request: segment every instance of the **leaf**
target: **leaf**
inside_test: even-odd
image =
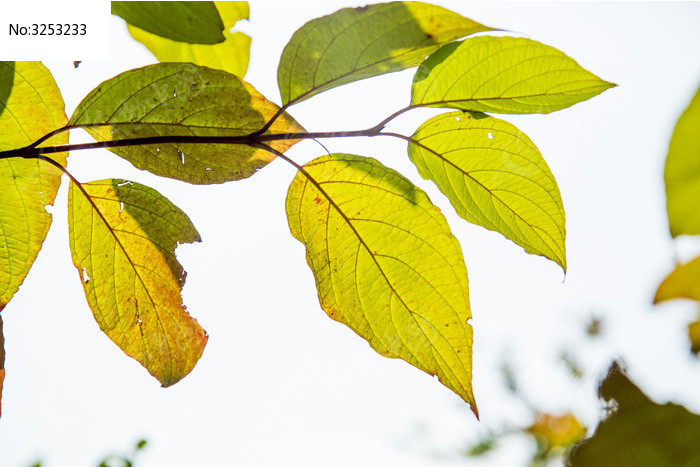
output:
[[[345,324],[368,341],[371,347],[384,356],[402,359],[431,375],[437,375],[440,381],[466,401],[477,415],[471,384],[472,328],[467,322],[471,317],[468,298],[468,280],[460,246],[439,210],[432,205],[425,193],[399,174],[373,159],[344,154],[331,154],[305,164],[292,183],[287,194],[286,210],[292,235],[304,244],[307,250],[307,260],[314,274],[322,307],[331,318]]]
[[[667,208],[670,232],[673,237],[685,234],[700,234],[700,210],[698,206],[700,198],[700,87],[686,109],[678,120],[672,136],[666,161],[664,175],[667,199]]]
[[[531,425],[523,431],[536,438],[539,444],[541,444],[544,451],[549,451],[567,447],[581,440],[586,433],[586,429],[573,413],[565,413],[561,415],[553,415],[545,413],[538,413]]]
[[[10,96],[14,80],[15,62],[11,61],[7,62],[0,62],[0,116],[5,109],[9,96]]]
[[[126,22],[146,31],[171,40],[195,44],[214,44],[223,42],[225,39],[222,33],[224,25],[213,1],[111,1],[111,12],[125,20]]]
[[[176,383],[191,371],[200,357],[207,341],[207,334],[188,313],[182,302],[181,291],[187,275],[174,255],[177,244],[202,241],[186,214],[153,189],[136,183],[116,180],[103,180],[83,184],[89,200],[74,182],[70,185],[68,207],[69,237],[73,262],[78,270],[89,305],[102,331],[128,355],[135,359],[166,387]]]
[[[420,2],[393,2],[338,10],[333,14],[312,20],[296,31],[283,51],[278,68],[278,84],[284,105],[299,102],[325,90],[355,81],[416,66],[442,45],[464,36],[492,29],[440,7]]]
[[[691,352],[695,354],[700,354],[700,320],[692,321],[688,326],[688,336],[691,346]]]
[[[0,197],[0,311],[5,307],[24,280],[40,249],[51,223],[51,215],[44,208],[53,203],[59,186],[62,172],[48,163],[34,159],[0,159],[0,185],[2,189]],[[25,147],[51,131],[64,126],[67,120],[61,95],[51,74],[40,62],[0,62],[0,74],[6,76],[12,72],[13,84],[11,91],[3,104],[6,108],[0,115],[0,152]],[[45,144],[64,144],[68,142],[68,132],[51,137]],[[66,154],[54,154],[52,158],[65,167]]]
[[[128,23],[128,31],[134,39],[140,42],[161,62],[189,62],[199,65],[223,70],[241,77],[245,75],[248,65],[250,54],[250,37],[240,32],[229,32],[239,20],[248,18],[249,10],[247,2],[235,2],[223,1],[214,3],[220,14],[223,21],[225,42],[213,45],[201,44],[193,44],[175,41],[147,32]]]
[[[660,285],[656,293],[654,300],[654,304],[667,300],[679,298],[687,298],[700,302],[700,256],[687,263],[676,267],[663,281]]]
[[[237,76],[221,71],[184,63],[164,63],[128,71],[102,83],[81,102],[70,120],[70,125],[83,126],[98,141],[162,136],[167,137],[241,137],[258,131],[280,109],[261,95],[250,85]],[[129,161],[138,168],[147,170],[155,174],[197,184],[219,183],[249,177],[275,157],[269,152],[242,144],[208,144],[199,143],[168,143],[109,148],[115,153]],[[265,134],[304,131],[287,113],[278,117]],[[270,145],[282,153],[298,141],[289,139],[273,141]]]
[[[592,437],[581,442],[571,450],[568,461],[571,466],[638,466],[671,467],[700,465],[700,416],[690,412],[684,407],[670,403],[660,405],[653,402],[636,386],[627,377],[617,363],[613,363],[608,375],[600,385],[600,395],[613,409],[611,414],[600,423]]]
[[[471,115],[460,111],[436,116],[424,123],[409,140],[408,154],[423,178],[432,180],[449,199],[459,215],[468,221],[500,233],[524,248],[526,252],[542,255],[554,261],[566,271],[565,240],[565,216],[561,197],[554,177],[537,148],[526,135],[507,122],[481,114]]]
[[[412,87],[412,105],[455,108],[474,111],[514,114],[547,113],[563,109],[592,97],[616,85],[602,80],[579,66],[576,62],[560,51],[535,41],[522,38],[481,36],[446,45],[430,56],[417,70]]]

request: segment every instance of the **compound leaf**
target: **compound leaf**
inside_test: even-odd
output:
[[[419,2],[394,2],[354,8],[344,8],[330,15],[312,20],[296,31],[282,53],[278,69],[278,84],[284,104],[301,101],[325,90],[351,82],[378,75],[417,66],[431,53],[442,45],[471,34],[492,29],[441,7]]]
[[[673,237],[685,234],[700,234],[700,211],[698,207],[700,198],[700,87],[689,105],[678,120],[672,136],[666,161],[664,175],[666,188],[668,217],[670,230]]]
[[[470,404],[473,412],[477,414],[471,384],[472,328],[467,322],[470,318],[467,272],[460,247],[439,210],[430,201],[425,193],[399,174],[373,159],[344,154],[333,154],[316,159],[303,166],[291,184],[287,195],[286,210],[292,235],[304,244],[307,250],[307,260],[314,274],[322,307],[331,318],[345,324],[368,341],[371,347],[384,356],[402,359],[432,375]]]
[[[412,87],[412,105],[447,107],[475,111],[513,114],[548,113],[565,108],[590,98],[615,85],[602,80],[584,69],[561,51],[532,40],[522,38],[481,36],[446,45],[429,57],[417,70]]]
[[[6,158],[0,160],[0,184],[2,191],[0,198],[0,311],[5,307],[24,280],[40,249],[51,223],[52,216],[44,208],[53,203],[59,186],[62,171],[46,162],[34,159]],[[15,149],[29,145],[46,134],[65,125],[67,119],[61,94],[50,72],[39,62],[0,62],[0,73],[5,77],[12,75],[13,85],[2,105],[6,110],[0,114],[0,151]],[[49,139],[46,144],[64,144],[68,142],[68,133],[62,133]],[[54,154],[53,159],[65,166],[65,154]]]
[[[122,18],[128,23],[153,34],[175,41],[197,44],[215,44],[223,42],[225,39],[223,34],[224,24],[213,1],[111,1],[111,13]]]
[[[99,141],[133,138],[158,137],[239,137],[248,135],[261,129],[279,109],[239,77],[226,72],[184,63],[163,63],[128,71],[102,83],[79,104],[70,121],[71,125],[82,126]],[[275,157],[271,153],[242,144],[187,143],[165,143],[109,148],[115,153],[126,159],[138,168],[147,170],[155,174],[197,184],[219,183],[249,177]],[[265,134],[304,131],[287,113],[279,116]],[[286,139],[271,142],[270,146],[283,153],[298,141]]]
[[[576,445],[570,452],[567,464],[574,467],[583,466],[643,466],[666,467],[700,465],[700,416],[688,411],[685,407],[670,403],[660,405],[649,399],[625,374],[616,362],[611,367],[608,375],[600,385],[599,393],[601,397],[612,409],[607,417],[602,420],[591,437]]]
[[[224,25],[224,33],[225,41],[218,44],[193,44],[171,40],[155,34],[150,33],[131,24],[127,24],[129,32],[134,39],[140,42],[161,62],[189,62],[199,65],[223,70],[241,77],[245,76],[250,56],[250,37],[241,32],[231,32],[230,30],[240,20],[248,18],[249,10],[247,2],[216,1],[214,3],[220,14]]]
[[[526,135],[507,122],[480,114],[473,115],[457,111],[436,116],[424,123],[409,140],[408,154],[422,177],[434,181],[438,187],[450,200],[458,214],[468,221],[500,233],[524,248],[526,252],[542,255],[554,261],[566,271],[565,242],[565,217],[561,197],[554,177],[537,148]]]
[[[174,255],[177,244],[202,241],[186,214],[153,189],[136,183],[117,180],[104,180],[83,184],[84,193],[74,181],[70,184],[68,209],[69,237],[73,262],[78,270],[89,305],[102,331],[128,355],[135,359],[166,387],[176,383],[192,370],[201,355],[207,340],[207,334],[188,313],[182,302],[181,292],[186,274]]]

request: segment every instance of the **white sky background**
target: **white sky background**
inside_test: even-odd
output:
[[[284,196],[295,171],[283,161],[275,161],[248,180],[210,186],[193,186],[141,172],[108,151],[75,152],[68,167],[80,181],[122,177],[153,186],[189,214],[205,241],[178,248],[178,257],[189,273],[183,296],[190,312],[211,335],[196,370],[175,386],[164,390],[138,363],[127,357],[98,329],[84,298],[79,277],[69,258],[66,219],[66,184],[61,189],[54,208],[54,224],[28,279],[3,313],[7,370],[0,423],[0,465],[21,467],[41,459],[46,466],[91,466],[111,452],[129,451],[138,438],[147,438],[150,446],[137,458],[137,466],[224,465],[259,466],[464,465],[458,451],[487,431],[507,423],[528,423],[528,412],[504,390],[499,367],[505,357],[514,365],[523,393],[540,407],[555,412],[572,410],[593,427],[599,413],[594,388],[612,356],[622,356],[634,380],[658,401],[675,400],[700,413],[700,363],[689,355],[685,328],[696,312],[690,303],[650,306],[656,287],[678,256],[688,260],[698,243],[687,239],[675,245],[668,234],[662,176],[664,159],[673,126],[700,83],[700,3],[564,3],[436,2],[486,25],[518,32],[562,50],[592,72],[620,86],[554,115],[503,116],[530,136],[541,151],[559,183],[567,215],[568,275],[548,260],[528,254],[498,234],[464,222],[432,184],[421,179],[406,157],[405,143],[386,138],[323,141],[330,151],[373,156],[416,182],[443,211],[462,246],[469,273],[474,332],[474,386],[482,420],[478,423],[461,400],[432,378],[402,361],[382,358],[348,328],[329,319],[321,309],[302,245],[290,236],[284,212]],[[369,128],[409,102],[412,70],[342,86],[293,107],[289,111],[310,131]],[[361,2],[252,3],[250,23],[242,27],[254,37],[247,80],[272,101],[280,102],[275,78],[278,59],[292,32],[309,20]],[[154,62],[148,51],[129,37],[121,20],[113,18],[112,61],[83,63],[47,62],[64,94],[68,114],[95,85],[123,71]],[[483,459],[481,465],[522,465],[534,446],[517,439],[505,449]],[[557,355],[567,347],[588,371],[584,385],[572,383]],[[391,129],[409,134],[435,110],[411,112],[392,123]],[[302,142],[287,153],[301,163],[325,153],[315,142]],[[604,337],[596,342],[584,338],[584,325],[593,314],[604,319]],[[73,132],[72,142],[89,141],[86,135]]]

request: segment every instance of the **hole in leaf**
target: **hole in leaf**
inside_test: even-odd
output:
[[[487,135],[489,139],[493,139],[493,134],[490,132],[488,132],[488,135]]]
[[[124,209],[124,203],[120,201],[120,206],[119,213],[121,213]]]
[[[460,116],[456,116],[455,118],[457,122],[458,120],[458,122],[462,120],[461,119]]]
[[[90,278],[85,267],[83,267],[82,270],[82,279],[85,284],[87,284],[90,280]]]
[[[133,185],[133,182],[127,180],[123,180],[123,181],[117,184],[117,186],[118,186]]]

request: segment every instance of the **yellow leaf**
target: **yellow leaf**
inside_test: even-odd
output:
[[[546,450],[550,450],[554,449],[567,447],[581,440],[586,433],[586,429],[572,413],[567,413],[558,416],[542,413],[537,415],[532,425],[524,431],[536,437],[544,446]]]
[[[307,248],[307,260],[314,274],[322,307],[331,318],[347,325],[363,338],[381,355],[402,359],[431,375],[437,375],[440,381],[468,403],[474,413],[478,414],[472,391],[472,328],[467,322],[470,318],[467,272],[460,247],[439,210],[430,201],[425,193],[399,174],[373,159],[344,154],[331,154],[311,161],[297,174],[288,191],[286,209],[291,232]]]
[[[0,311],[5,307],[24,280],[40,249],[51,222],[51,216],[44,207],[53,203],[59,186],[62,173],[59,169],[43,161],[27,159],[0,159],[0,184],[2,191],[0,198]],[[4,75],[13,74],[12,88],[4,103],[5,108],[0,115],[0,151],[15,149],[26,146],[48,133],[65,125],[67,121],[62,97],[50,72],[39,62],[0,62]],[[50,139],[45,144],[64,144],[68,142],[68,133],[64,132]],[[54,154],[52,158],[65,167],[66,154]]]
[[[168,200],[151,188],[127,181],[104,180],[82,184],[85,194],[75,183],[71,183],[69,193],[69,232],[72,257],[81,279],[88,302],[101,329],[128,355],[140,362],[164,387],[174,384],[191,371],[201,355],[207,340],[207,334],[188,313],[182,302],[181,291],[186,274],[173,253],[179,243],[200,242],[200,237],[188,217]]]
[[[654,303],[658,303],[662,301],[679,298],[686,298],[698,301],[700,302],[700,256],[687,263],[676,267],[663,281],[658,288],[654,299]]]
[[[247,70],[250,54],[250,37],[240,32],[230,32],[237,21],[248,18],[249,10],[247,2],[240,2],[216,1],[215,4],[223,20],[225,41],[217,44],[196,44],[175,41],[146,31],[130,24],[127,24],[129,32],[134,39],[140,42],[161,62],[189,62],[199,65],[222,70],[243,77]]]

